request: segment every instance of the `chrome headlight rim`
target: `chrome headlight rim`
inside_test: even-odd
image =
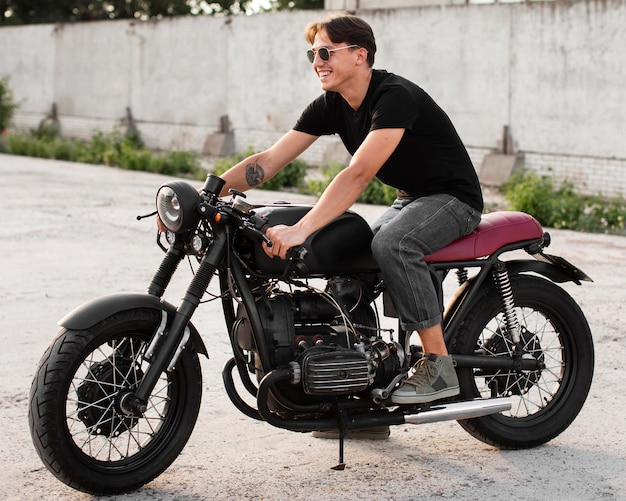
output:
[[[202,202],[202,198],[196,189],[189,183],[182,181],[174,181],[163,184],[157,192],[156,201],[157,213],[163,224],[170,232],[177,233],[181,233],[197,227],[200,217],[197,209],[199,204]]]

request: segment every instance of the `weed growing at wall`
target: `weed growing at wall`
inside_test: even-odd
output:
[[[513,175],[503,187],[503,192],[509,203],[511,209],[526,212],[534,216],[543,225],[555,228],[592,232],[600,232],[618,234],[625,234],[626,200],[622,197],[617,197],[607,201],[599,195],[593,197],[580,195],[575,189],[574,185],[566,180],[558,185],[550,176],[541,176],[529,171],[523,171]]]
[[[6,77],[0,77],[0,152],[6,151],[6,130],[10,123],[13,115],[18,106],[15,102],[11,91],[8,84],[10,78]]]
[[[357,202],[361,203],[379,205],[391,205],[396,197],[396,190],[389,186],[385,185],[377,179],[375,177],[368,186],[358,198]],[[334,178],[344,167],[341,162],[321,167],[322,180],[311,180],[307,183],[308,193],[318,196],[320,196]]]
[[[94,164],[102,164],[110,166],[118,166],[125,169],[144,171],[169,175],[192,177],[201,180],[206,177],[206,171],[201,167],[197,155],[189,152],[177,151],[158,153],[153,152],[144,146],[138,134],[123,134],[119,132],[108,134],[98,132],[93,135],[90,141],[81,141],[66,139],[59,136],[54,129],[44,127],[34,131],[29,135],[9,135],[7,142],[7,150],[11,154]]]

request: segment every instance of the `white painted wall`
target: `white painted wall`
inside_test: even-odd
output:
[[[18,127],[35,127],[56,102],[63,133],[87,138],[94,129],[109,130],[124,117],[129,106],[145,141],[153,147],[201,150],[207,135],[218,131],[220,116],[228,114],[234,131],[236,149],[267,146],[293,125],[304,106],[321,92],[303,52],[308,48],[302,34],[307,23],[325,16],[325,12],[300,11],[220,18],[208,17],[170,19],[147,23],[122,21],[0,28],[0,75],[9,74],[14,94],[22,104],[15,121]],[[359,12],[373,27],[378,45],[375,67],[402,74],[425,88],[447,111],[476,159],[500,143],[503,125],[509,125],[517,149],[528,154],[527,159],[551,159],[557,170],[571,171],[567,158],[583,159],[574,175],[590,191],[597,190],[598,180],[584,173],[611,164],[608,187],[626,194],[626,141],[622,140],[626,107],[626,1],[583,1],[500,4],[443,5],[386,9],[365,9]],[[311,162],[320,162],[334,139],[324,139],[304,157]]]

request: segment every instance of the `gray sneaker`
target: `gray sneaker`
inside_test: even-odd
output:
[[[460,393],[458,379],[453,364],[452,358],[447,356],[427,354],[415,364],[415,371],[391,396],[392,402],[398,404],[414,404],[425,403],[444,398],[455,396]]]

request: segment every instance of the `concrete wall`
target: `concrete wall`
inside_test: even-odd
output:
[[[359,12],[375,29],[378,47],[375,67],[402,74],[425,88],[449,113],[479,170],[484,155],[501,146],[503,126],[509,125],[515,150],[524,153],[527,166],[540,171],[551,167],[556,174],[576,181],[585,191],[608,194],[626,193],[626,141],[622,140],[626,108],[626,1],[450,5],[363,10]],[[265,147],[291,127],[306,104],[321,92],[304,55],[303,27],[310,21],[323,17],[326,13],[306,11],[225,18],[204,17],[172,19],[147,23],[119,21],[69,25],[47,25],[0,28],[0,75],[8,74],[16,97],[23,102],[15,121],[18,127],[35,127],[56,102],[63,134],[86,138],[95,130],[109,130],[122,121],[129,107],[145,141],[152,147],[202,150],[206,138],[220,131],[220,116],[228,115],[234,134],[234,150],[244,150],[247,146]],[[303,158],[319,164],[335,149],[336,139],[324,137]]]

